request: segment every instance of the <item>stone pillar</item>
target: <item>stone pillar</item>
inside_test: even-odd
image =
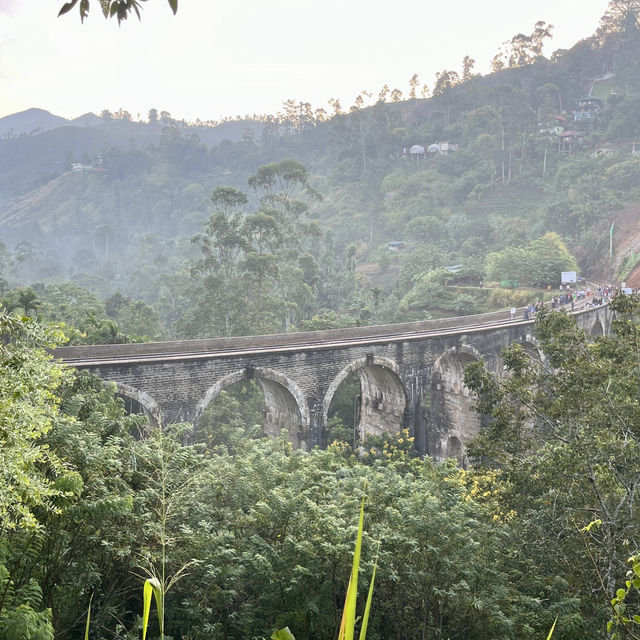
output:
[[[327,435],[323,407],[323,402],[316,397],[306,397],[307,405],[309,408],[309,430],[306,441],[307,451],[315,447],[326,448],[327,444]]]

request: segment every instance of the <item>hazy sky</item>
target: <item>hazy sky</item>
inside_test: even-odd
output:
[[[377,94],[384,84],[408,92],[408,79],[417,72],[421,82],[433,87],[435,73],[445,68],[460,70],[462,57],[469,55],[476,60],[476,71],[486,72],[501,43],[520,32],[530,34],[537,19],[556,26],[546,54],[594,33],[608,0],[539,0],[534,1],[510,0],[392,0],[180,0],[178,14],[173,17],[166,0],[147,0],[141,23],[134,16],[119,28],[116,21],[103,19],[98,0],[92,0],[92,13],[82,26],[76,10],[60,18],[55,17],[64,0],[0,0],[0,117],[32,107],[40,107],[67,118],[121,107],[144,118],[150,108],[169,111],[175,119],[204,120],[250,113],[276,113],[287,98],[311,102],[313,107],[327,107],[328,98],[339,98],[346,109],[363,88]]]

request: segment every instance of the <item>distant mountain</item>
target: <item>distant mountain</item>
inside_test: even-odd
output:
[[[62,127],[72,126],[85,128],[103,126],[109,129],[109,138],[116,129],[121,133],[128,129],[130,134],[142,137],[139,142],[145,143],[156,142],[165,125],[148,125],[143,122],[134,122],[130,120],[111,120],[107,122],[102,118],[91,112],[86,113],[74,119],[67,119],[53,114],[46,110],[37,108],[32,108],[27,110],[0,118],[0,140],[14,138],[25,135],[33,136]],[[193,133],[197,134],[203,143],[214,146],[225,140],[229,140],[233,142],[240,140],[250,131],[252,136],[259,138],[262,134],[264,124],[258,121],[247,120],[245,121],[227,121],[216,126],[202,125],[189,125],[184,122],[173,122],[174,126],[178,126],[182,131],[189,130]]]
[[[23,134],[32,135],[45,131],[70,124],[69,120],[55,115],[45,110],[37,108],[32,108],[21,112],[0,118],[0,137],[4,138],[18,136]]]
[[[70,121],[70,124],[78,126],[95,126],[103,124],[103,119],[91,112],[88,112]]]
[[[0,203],[9,198],[23,195],[70,170],[71,163],[94,162],[99,156],[104,155],[113,147],[119,147],[124,150],[143,149],[151,145],[157,146],[163,137],[167,139],[195,136],[204,145],[214,147],[222,143],[237,143],[245,139],[249,145],[261,138],[265,124],[257,121],[238,121],[226,122],[216,126],[196,125],[190,126],[185,123],[175,123],[168,127],[160,123],[151,124],[121,119],[105,120],[89,112],[73,120],[66,120],[39,109],[32,110],[0,119]]]

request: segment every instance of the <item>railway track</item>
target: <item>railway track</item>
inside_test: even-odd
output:
[[[189,342],[172,342],[137,344],[136,348],[143,350],[139,353],[125,352],[117,353],[127,348],[122,345],[102,345],[94,348],[98,352],[93,355],[87,353],[92,347],[68,347],[55,350],[54,355],[62,359],[65,364],[79,368],[90,367],[199,360],[268,354],[313,351],[418,340],[445,335],[456,335],[486,331],[507,327],[532,325],[533,320],[525,320],[521,318],[511,319],[509,313],[505,312],[503,317],[495,319],[496,314],[485,314],[493,320],[459,325],[461,318],[450,318],[451,321],[457,320],[459,324],[449,324],[444,326],[416,328],[416,323],[408,323],[403,331],[403,324],[380,326],[381,332],[329,338],[324,331],[310,332],[303,335],[310,337],[317,334],[312,340],[293,340],[303,334],[283,334],[276,336],[260,336],[270,342],[262,345],[228,346],[234,339],[223,339],[224,345],[216,346],[214,340],[204,348],[195,348],[203,341],[194,341],[194,348],[189,349]],[[576,314],[584,312],[586,308],[577,308],[571,313]],[[171,344],[175,344],[177,350],[171,351]]]

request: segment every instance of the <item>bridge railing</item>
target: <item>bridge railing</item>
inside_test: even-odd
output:
[[[372,338],[378,336],[388,336],[450,329],[454,332],[469,326],[476,328],[480,325],[491,325],[498,322],[520,323],[526,324],[534,321],[522,319],[523,307],[515,319],[511,319],[509,311],[501,311],[465,316],[381,325],[266,335],[156,342],[148,343],[134,343],[111,345],[85,345],[59,348],[54,351],[54,355],[65,360],[105,357],[157,355],[181,353],[185,354],[194,353],[223,351],[254,348],[303,345],[309,343],[328,342]],[[574,315],[591,311],[584,307],[575,309]]]

